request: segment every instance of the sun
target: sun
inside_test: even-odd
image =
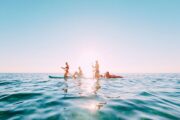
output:
[[[78,65],[81,66],[82,69],[85,76],[90,77],[92,77],[93,73],[93,69],[92,67],[95,63],[96,60],[101,61],[102,57],[102,55],[96,51],[94,50],[85,50],[80,52],[82,53],[80,54],[78,60],[79,58],[78,63]]]

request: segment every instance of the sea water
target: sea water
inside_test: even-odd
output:
[[[17,74],[13,73],[0,73],[0,120],[7,120],[5,119],[14,120],[64,120],[150,120],[180,120],[180,74],[121,74],[125,78],[111,79],[102,79],[98,80],[88,79],[75,79],[77,80],[69,79],[66,80],[62,79],[51,79],[47,76],[53,74],[44,74],[34,73],[36,74],[20,73]],[[58,75],[57,73],[52,75]]]

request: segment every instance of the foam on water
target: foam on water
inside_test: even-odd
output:
[[[0,120],[4,120],[8,119],[13,120],[49,119],[54,120],[119,120],[124,120],[155,119],[153,120],[161,119],[166,120],[172,119],[176,120],[180,119],[180,74],[122,74],[126,77],[122,79],[118,79],[100,80],[98,81],[90,79],[86,79],[76,80],[68,79],[67,81],[62,79],[49,79],[48,76],[50,74],[0,74]]]

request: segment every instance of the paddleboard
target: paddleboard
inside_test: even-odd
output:
[[[49,75],[49,78],[54,79],[64,79],[64,76],[53,76]],[[105,78],[100,78],[98,79],[102,79],[106,80],[110,79],[123,78],[122,76],[116,76],[118,77]],[[94,79],[92,78],[88,78],[83,77],[83,78],[80,79]],[[68,77],[66,78],[68,79],[72,79],[72,77],[70,76]],[[78,79],[77,77],[76,79]]]
[[[50,74],[49,78],[56,79],[64,79],[64,76],[51,76]],[[73,77],[70,76],[68,77],[67,78],[67,79],[71,79]]]

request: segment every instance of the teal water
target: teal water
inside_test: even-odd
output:
[[[47,76],[51,74],[6,74],[0,73],[0,120],[69,120],[152,120],[180,120],[180,74],[122,74],[126,78],[120,79],[111,79],[107,80],[103,79],[98,81],[90,79],[82,79],[76,80],[68,79],[67,81],[63,79],[49,79]]]

